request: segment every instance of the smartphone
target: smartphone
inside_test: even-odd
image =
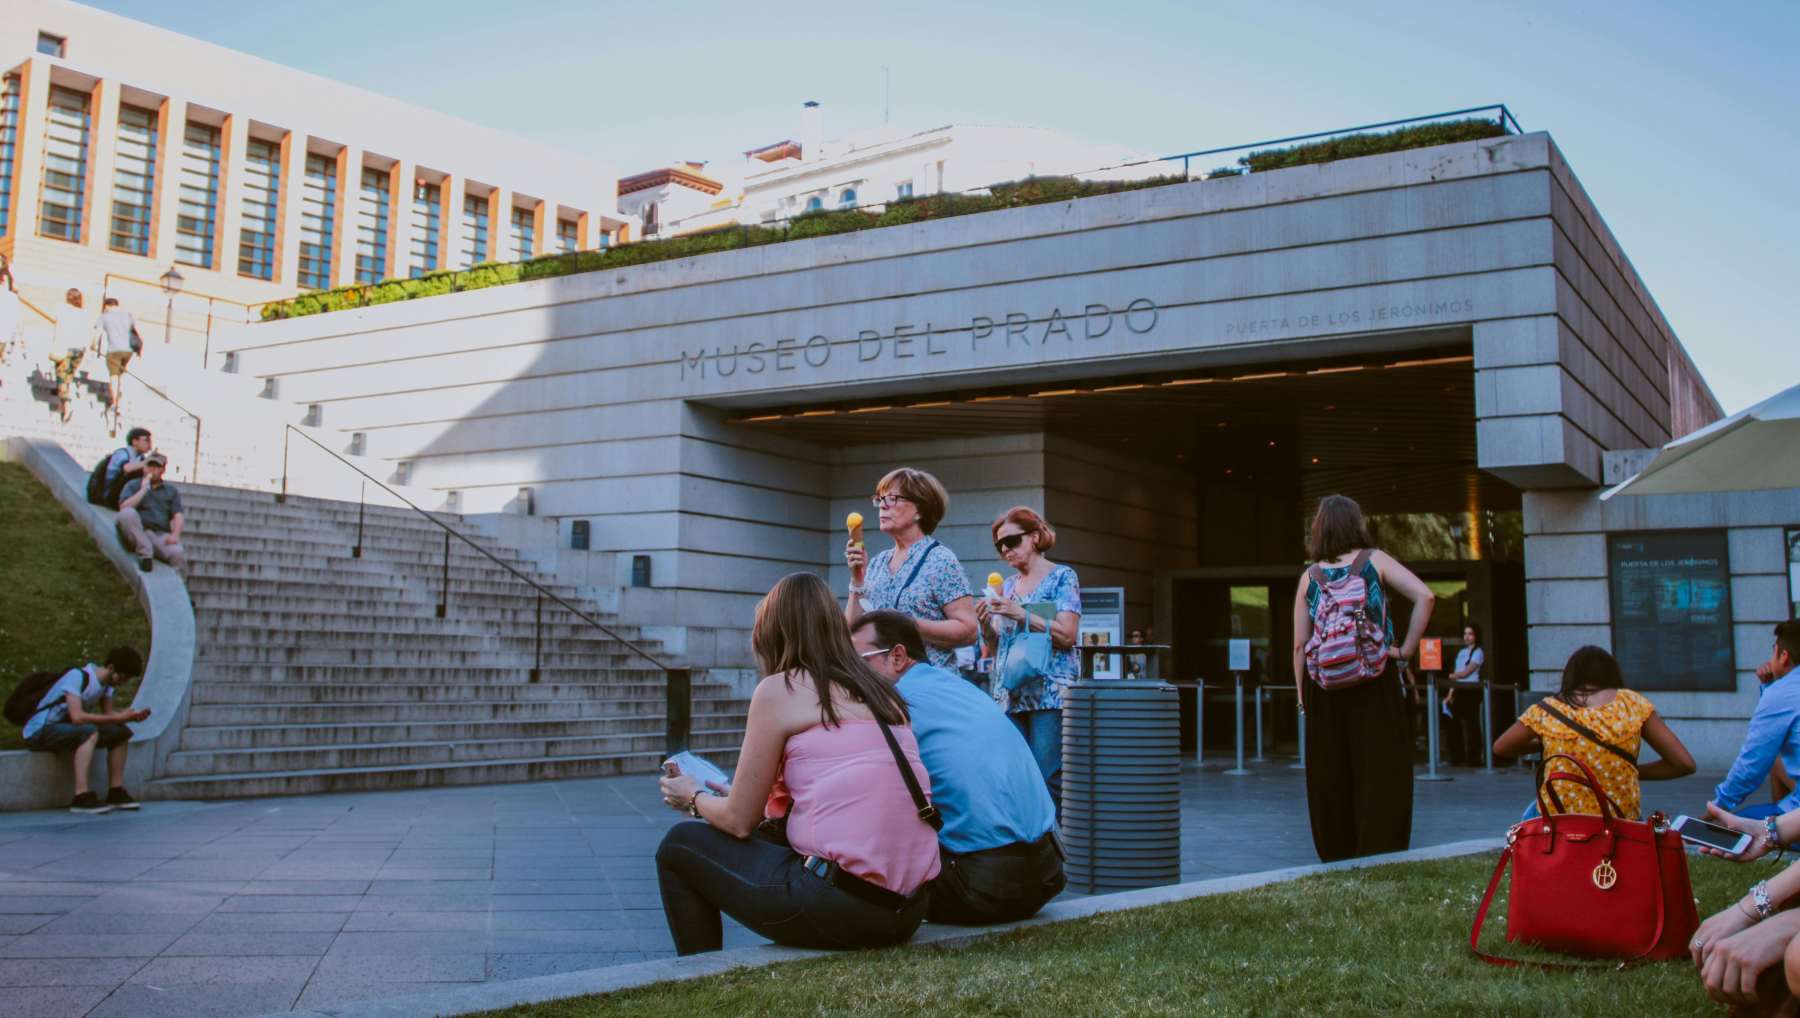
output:
[[[1674,818],[1670,826],[1687,842],[1730,854],[1741,854],[1750,846],[1752,839],[1750,835],[1683,815]]]

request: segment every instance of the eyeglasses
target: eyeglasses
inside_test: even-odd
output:
[[[1002,554],[1012,551],[1029,535],[1025,533],[1018,533],[999,538],[993,543],[996,550]]]
[[[912,501],[903,496],[892,494],[874,496],[871,500],[871,504],[878,509],[884,508],[888,508],[902,501]]]
[[[861,653],[859,657],[866,660],[871,657],[887,654],[893,649],[891,647],[873,650]]]

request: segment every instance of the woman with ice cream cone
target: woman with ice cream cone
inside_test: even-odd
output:
[[[1079,653],[1076,649],[1082,607],[1078,577],[1071,567],[1051,562],[1044,554],[1055,545],[1055,532],[1040,514],[1025,506],[1016,506],[997,517],[991,529],[997,554],[1015,573],[1005,578],[990,573],[988,596],[976,604],[976,613],[988,637],[997,640],[1004,631],[1022,627],[1049,632],[1051,655],[1043,676],[1009,690],[996,681],[993,695],[1027,740],[1053,797],[1060,803],[1061,711],[1064,688],[1079,678]],[[1029,613],[1024,604],[1053,604],[1055,613],[1047,623],[1043,615]]]
[[[932,665],[955,671],[955,649],[976,642],[978,628],[973,591],[958,559],[950,549],[930,537],[947,510],[948,494],[934,476],[923,471],[903,466],[890,472],[877,484],[872,502],[878,513],[878,529],[894,541],[894,546],[869,557],[861,540],[862,518],[856,513],[846,521],[851,533],[846,546],[846,560],[852,576],[845,616],[853,629],[864,612],[890,608],[911,616],[919,627]]]

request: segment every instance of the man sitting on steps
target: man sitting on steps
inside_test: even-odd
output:
[[[129,741],[133,734],[125,723],[146,720],[151,712],[147,709],[113,711],[112,703],[115,692],[142,676],[143,660],[133,648],[122,646],[108,652],[104,665],[91,663],[84,667],[72,669],[55,682],[38,702],[37,709],[23,729],[24,744],[32,751],[55,752],[72,749],[75,795],[69,810],[78,813],[105,813],[116,809],[137,810],[138,803],[123,786]],[[109,795],[104,803],[89,788],[89,772],[96,747],[108,751]]]
[[[182,500],[174,485],[163,480],[166,458],[158,450],[143,458],[143,477],[129,480],[122,490],[116,526],[124,545],[138,557],[140,571],[152,572],[153,558],[160,558],[181,573],[185,567],[185,550],[179,541],[184,523]]]
[[[916,622],[903,613],[883,609],[863,614],[851,630],[857,653],[877,672],[895,681],[908,707],[921,759],[931,778],[932,799],[945,820],[939,835],[942,869],[932,885],[928,917],[934,923],[985,925],[1029,918],[1065,888],[1061,849],[1055,834],[1055,809],[1034,756],[1023,737],[991,698],[963,678],[924,662],[926,650]]]

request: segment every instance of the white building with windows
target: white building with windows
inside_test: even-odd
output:
[[[0,253],[12,260],[22,295],[53,315],[67,287],[82,288],[93,311],[102,292],[119,297],[140,319],[183,340],[197,339],[202,317],[244,317],[249,305],[305,291],[600,246],[627,222],[616,213],[615,176],[607,166],[515,136],[65,0],[9,0],[0,27]],[[182,295],[167,299],[156,283],[174,267]]]
[[[1145,161],[1148,157],[1124,148],[1084,142],[1043,128],[978,124],[953,124],[922,131],[909,131],[888,125],[825,141],[822,104],[810,101],[803,105],[798,136],[768,143],[742,153],[743,163],[734,169],[708,165],[709,178],[722,182],[725,199],[700,202],[675,181],[669,194],[657,201],[631,200],[621,180],[620,211],[642,216],[646,210],[654,214],[660,234],[672,235],[732,224],[770,223],[813,211],[881,205],[889,201],[944,192],[968,191],[1033,176],[1075,175],[1086,179],[1137,179],[1169,171],[1157,163],[1119,168],[1122,164]]]

